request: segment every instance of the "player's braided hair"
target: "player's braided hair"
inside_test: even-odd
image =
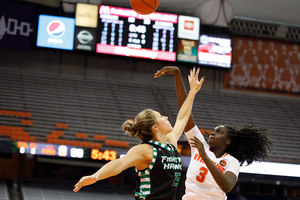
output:
[[[248,166],[250,164],[254,161],[263,161],[269,159],[267,151],[270,150],[270,146],[273,145],[270,139],[267,135],[268,129],[264,127],[254,128],[256,127],[245,125],[239,125],[233,126],[225,125],[228,131],[229,135],[229,139],[231,139],[231,143],[225,151],[234,157],[239,160],[241,166],[246,161]]]

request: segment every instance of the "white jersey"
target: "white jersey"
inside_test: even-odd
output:
[[[210,199],[217,200],[226,200],[227,198],[226,194],[221,189],[217,184],[214,179],[203,160],[199,155],[197,148],[191,147],[191,158],[189,166],[187,172],[187,177],[185,182],[186,190],[185,194],[182,199],[185,200],[212,200]],[[204,145],[205,151],[208,156],[223,173],[229,171],[233,173],[238,177],[240,169],[240,164],[238,160],[232,156],[227,153],[220,158],[216,158],[215,154],[209,150],[209,146],[197,126],[185,133],[189,141],[195,135]]]

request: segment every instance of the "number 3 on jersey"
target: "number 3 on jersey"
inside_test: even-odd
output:
[[[196,180],[202,183],[202,181],[203,183],[208,172],[208,169],[204,167],[202,167],[201,166],[199,175],[196,176]]]

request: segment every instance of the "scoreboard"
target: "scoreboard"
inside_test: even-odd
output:
[[[171,14],[155,12],[149,15],[141,15],[135,12],[134,10],[126,8],[114,7],[101,5],[99,8],[99,13],[98,30],[100,34],[96,48],[96,52],[101,53],[126,56],[169,61],[176,61],[176,57],[177,43],[176,45],[178,15],[174,14]]]
[[[99,149],[82,148],[73,146],[44,143],[31,142],[17,141],[0,141],[0,152],[12,153],[16,153],[36,155],[50,156],[67,158],[86,159],[98,160],[109,161],[114,160],[120,157],[124,152],[118,152],[114,150],[104,149],[99,150]]]
[[[182,62],[221,68],[231,68],[232,56],[232,44],[230,35],[221,36],[208,28],[206,33],[200,30],[200,18],[191,16],[179,15],[170,13],[154,12],[148,15],[140,15],[130,8],[117,7],[105,5],[94,5],[77,3],[75,18],[56,16],[40,14],[38,23],[37,40],[36,46],[41,47],[77,51],[139,58],[175,62]]]

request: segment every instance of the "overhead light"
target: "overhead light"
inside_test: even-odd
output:
[[[225,0],[207,0],[199,5],[194,11],[194,14],[200,18],[201,19],[201,23],[209,25],[228,27],[228,25],[231,21],[233,17],[233,7]]]
[[[62,3],[62,7],[64,11],[64,12],[69,13],[75,13],[76,8],[76,4],[79,3],[84,3],[89,4],[100,5],[102,4],[102,0],[63,0],[61,1]]]
[[[63,2],[62,5],[63,11],[66,13],[75,13],[75,9],[76,5],[72,3]]]

